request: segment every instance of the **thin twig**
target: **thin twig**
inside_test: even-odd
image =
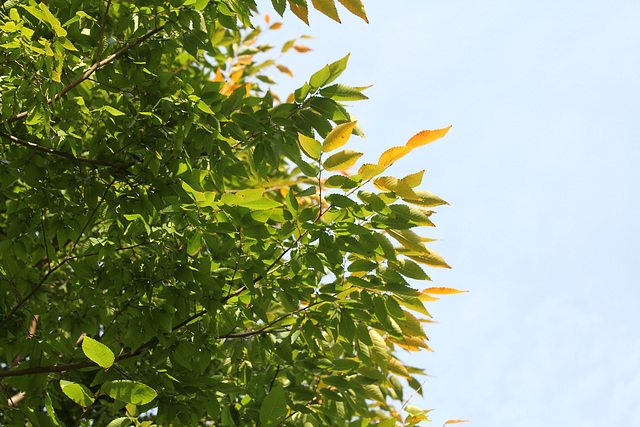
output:
[[[86,80],[97,70],[123,54],[130,49],[143,42],[154,35],[164,30],[165,26],[163,25],[149,32],[140,38],[117,51],[113,54],[102,60],[93,64],[83,75],[68,85],[58,94],[52,99],[48,99],[48,103],[52,103]],[[10,123],[27,117],[29,113],[28,111],[24,111],[7,119],[5,122]]]
[[[99,39],[99,43],[96,58],[96,63],[99,63],[100,61],[104,39],[103,40],[104,35],[104,31],[106,24],[111,3],[111,0],[108,0],[106,10],[104,16]]]
[[[0,137],[26,147],[50,154],[63,157],[80,162],[109,167],[117,169],[122,169],[130,166],[134,164],[133,162],[127,163],[112,163],[101,160],[97,160],[80,157],[77,157],[69,153],[42,146],[35,143],[18,138],[0,131]]]

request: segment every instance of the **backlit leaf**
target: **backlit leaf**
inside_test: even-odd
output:
[[[276,67],[277,69],[283,73],[288,75],[291,77],[293,77],[293,73],[285,66],[277,64]]]
[[[298,138],[300,145],[302,149],[310,158],[314,159],[318,159],[321,153],[322,147],[321,143],[314,139],[306,136],[298,132]]]
[[[105,345],[87,336],[84,336],[82,342],[82,348],[85,355],[91,360],[103,368],[109,368],[114,364],[115,357],[112,351]]]
[[[380,387],[374,384],[369,384],[371,385],[365,385],[364,388],[369,398],[376,401],[384,404],[385,402],[385,398],[380,389]]]
[[[384,167],[376,164],[366,163],[361,166],[358,173],[364,181],[365,180],[372,178],[377,175],[383,172],[385,169]]]
[[[84,385],[64,380],[60,380],[59,384],[64,394],[71,399],[76,403],[83,407],[87,407],[91,405],[94,401],[94,397],[92,392]]]
[[[406,248],[415,251],[424,253],[428,251],[421,239],[417,234],[410,230],[394,230],[390,229],[385,231],[400,243]]]
[[[311,0],[315,8],[330,18],[340,23],[341,22],[338,15],[335,5],[333,0]]]
[[[412,336],[408,337],[403,341],[393,338],[388,339],[393,343],[407,350],[412,351],[421,351],[421,349],[425,349],[427,351],[432,352],[433,350],[425,343],[424,339],[417,336]]]
[[[469,291],[462,291],[450,288],[442,287],[432,287],[426,289],[422,291],[422,293],[427,294],[441,294],[439,295],[449,294],[464,293]]]
[[[364,154],[350,150],[343,150],[329,157],[323,164],[324,168],[329,171],[341,170],[348,167],[354,165],[357,160]]]
[[[312,75],[309,81],[310,86],[313,88],[317,88],[322,87],[325,83],[331,76],[331,72],[329,66],[327,65]]]
[[[467,423],[470,421],[468,420],[449,420],[444,423],[444,425],[458,423]]]
[[[351,101],[364,100],[369,98],[362,93],[359,89],[342,84],[333,84],[335,85],[328,86],[320,90],[321,95],[326,98],[330,98],[336,101]]]
[[[338,0],[342,5],[355,15],[361,18],[366,22],[369,23],[363,4],[361,0]]]
[[[354,128],[358,121],[353,121],[351,122],[345,123],[338,125],[328,134],[323,143],[322,148],[322,152],[329,152],[338,148],[344,145],[349,139]]]
[[[128,380],[117,380],[115,381],[107,381],[102,385],[101,392],[110,396],[111,398],[135,405],[144,405],[156,398],[157,394],[152,388],[140,382]]]
[[[388,353],[387,346],[384,340],[376,330],[370,328],[369,333],[370,337],[373,344],[373,351],[374,360],[382,370],[383,372],[387,372],[388,359],[389,357]]]
[[[308,25],[309,25],[308,16],[308,9],[306,0],[302,0],[305,5],[306,6],[301,6],[289,0],[289,5],[290,7],[292,12],[300,19]]]
[[[425,171],[423,169],[422,171],[409,175],[401,179],[402,182],[404,182],[412,188],[414,188],[421,184],[423,176]]]
[[[389,371],[408,379],[411,378],[410,374],[406,367],[396,358],[390,355],[388,361],[388,369]]]
[[[403,157],[411,151],[411,149],[405,146],[401,146],[399,147],[393,147],[385,151],[379,158],[378,163],[381,166],[386,167],[390,165],[399,159]]]
[[[441,138],[450,130],[451,126],[442,129],[432,130],[427,130],[420,132],[409,139],[406,145],[408,147],[411,149],[422,146]]]
[[[393,177],[377,177],[373,182],[374,186],[384,191],[394,192],[398,197],[406,198],[417,199],[418,195],[414,192],[410,186],[404,182]]]
[[[404,276],[417,280],[430,280],[426,273],[414,262],[410,260],[402,259],[398,259],[397,262],[389,262],[389,266],[396,271]]]
[[[350,54],[348,54],[340,60],[334,62],[329,65],[330,71],[330,77],[324,84],[328,84],[332,82],[342,74],[346,67]]]
[[[419,197],[415,198],[410,197],[404,198],[403,196],[403,200],[409,203],[420,206],[428,207],[432,207],[442,205],[448,205],[448,203],[434,194],[427,191],[419,190],[415,190],[414,193]]]
[[[416,252],[402,248],[396,248],[396,251],[406,256],[419,263],[427,265],[434,267],[447,268],[451,268],[444,260],[440,255],[433,251],[429,249],[425,252]]]

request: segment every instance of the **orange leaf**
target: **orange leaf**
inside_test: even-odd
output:
[[[428,288],[422,291],[422,293],[429,294],[438,294],[442,295],[449,294],[464,293],[469,291],[462,291],[450,288],[440,287],[431,287],[433,288]]]
[[[276,64],[277,69],[283,73],[284,73],[290,76],[291,77],[293,77],[293,75],[291,71],[286,67],[278,64],[277,66]]]
[[[270,18],[268,14],[265,14],[264,19],[267,24],[270,22]]]
[[[378,161],[378,165],[386,167],[393,163],[407,154],[412,149],[406,146],[402,146],[400,147],[393,147],[385,151],[380,157]]]
[[[272,24],[270,27],[271,30],[276,30],[282,27],[282,23],[279,22]]]
[[[458,423],[467,423],[470,421],[468,420],[450,420],[446,422],[445,421],[444,425]]]
[[[427,130],[420,132],[409,139],[406,146],[412,149],[427,144],[443,137],[449,130],[452,127],[451,126],[442,129],[434,130]]]
[[[304,53],[312,50],[312,49],[306,46],[300,45],[296,45],[294,46],[293,46],[296,51],[300,53]]]

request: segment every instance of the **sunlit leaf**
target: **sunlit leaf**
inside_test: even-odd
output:
[[[406,367],[396,358],[390,355],[388,361],[388,371],[392,372],[405,378],[411,378],[410,374]]]
[[[59,384],[64,394],[72,400],[79,405],[83,407],[87,407],[91,405],[94,401],[94,397],[92,392],[84,385],[64,380],[60,380]]]
[[[276,68],[283,73],[284,73],[290,76],[291,77],[293,77],[293,73],[285,66],[278,64],[276,64]]]
[[[374,384],[370,384],[372,385],[365,385],[364,388],[369,398],[376,401],[384,404],[385,402],[385,398],[380,389],[380,387]]]
[[[393,177],[379,177],[374,180],[373,183],[376,187],[384,191],[394,192],[398,196],[404,198],[409,198],[413,199],[419,197],[411,188],[411,187],[404,182]]]
[[[373,344],[374,356],[374,360],[382,370],[382,371],[386,373],[388,364],[388,359],[389,357],[386,344],[384,340],[376,330],[370,328],[369,333],[370,337]]]
[[[349,139],[354,128],[358,121],[354,121],[352,122],[344,123],[336,126],[327,136],[324,141],[322,147],[322,152],[329,152],[338,148],[344,145]]]
[[[302,0],[305,6],[302,6],[295,3],[289,0],[289,5],[292,12],[300,19],[308,25],[309,25],[308,16],[308,9],[306,0]]]
[[[302,45],[294,45],[293,47],[297,52],[302,53],[308,52],[312,50],[312,49],[306,46]]]
[[[306,136],[298,132],[298,138],[300,145],[302,149],[310,158],[314,159],[318,159],[321,153],[322,149],[321,143],[314,139]]]
[[[335,85],[328,86],[320,90],[321,95],[326,98],[330,98],[336,101],[354,101],[368,99],[368,97],[362,93],[359,89],[342,84],[333,84]]]
[[[102,385],[101,392],[110,396],[111,398],[136,405],[144,405],[156,398],[157,394],[152,388],[140,382],[128,380],[117,380],[115,381],[107,381]]]
[[[87,336],[84,336],[82,342],[82,348],[85,355],[91,360],[103,368],[109,368],[114,364],[115,357],[112,351],[105,345]]]
[[[331,71],[328,65],[313,74],[310,78],[309,83],[312,88],[322,87],[325,83],[331,76]]]
[[[350,54],[347,54],[346,56],[339,60],[329,64],[330,72],[330,77],[324,84],[328,84],[332,82],[339,77],[346,68],[346,67]]]
[[[469,291],[462,291],[450,288],[442,287],[432,287],[426,289],[422,291],[422,293],[429,294],[441,294],[439,295],[449,294],[464,293]]]
[[[402,182],[404,182],[412,188],[414,188],[421,184],[423,176],[425,171],[423,169],[422,171],[409,175],[401,179]]]
[[[447,268],[451,268],[444,260],[440,255],[433,251],[429,249],[425,252],[420,252],[409,250],[405,248],[396,248],[396,251],[406,256],[419,263],[427,265],[434,267]]]
[[[383,172],[385,168],[381,166],[376,164],[367,163],[362,165],[358,171],[358,175],[360,175],[364,181],[365,180],[369,179]]]
[[[389,262],[389,266],[396,271],[404,276],[417,280],[430,280],[426,273],[414,262],[410,260],[402,259],[398,259],[397,262]]]
[[[338,0],[342,5],[355,15],[361,18],[366,22],[369,23],[368,19],[365,12],[364,6],[361,0]]]
[[[335,5],[333,0],[311,0],[315,8],[330,18],[340,23],[341,22],[338,15]]]
[[[411,336],[409,337],[405,337],[404,341],[393,338],[389,339],[391,342],[407,350],[412,351],[420,351],[423,349],[430,352],[434,352],[426,343],[423,338],[416,336]]]
[[[421,239],[417,234],[410,230],[394,230],[390,229],[385,231],[400,243],[407,249],[423,253],[428,251],[425,246]]]
[[[427,191],[421,190],[415,190],[414,192],[417,196],[416,198],[408,197],[402,199],[405,201],[412,204],[420,206],[428,207],[432,207],[442,205],[448,205],[448,203],[434,194]]]
[[[329,157],[323,164],[325,170],[331,171],[340,170],[348,167],[353,165],[363,154],[350,150],[343,150]]]
[[[420,132],[409,139],[406,145],[408,147],[411,149],[422,146],[441,138],[450,130],[451,126],[442,129],[434,130],[427,130]]]
[[[444,423],[444,425],[458,423],[467,423],[470,421],[468,420],[449,420]]]
[[[405,146],[401,146],[399,147],[393,147],[385,151],[379,158],[378,163],[381,166],[386,167],[390,165],[399,159],[403,157],[411,151],[411,149]]]

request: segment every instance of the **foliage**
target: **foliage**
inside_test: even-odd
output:
[[[284,103],[263,86],[273,82],[264,72],[271,67],[291,75],[289,69],[272,59],[257,61],[274,47],[255,43],[262,30],[250,21],[256,4],[246,0],[192,0],[120,2],[7,0],[0,9],[1,112],[0,197],[0,380],[5,397],[0,405],[1,425],[205,425],[367,425],[413,425],[426,419],[426,412],[404,402],[404,416],[392,403],[404,401],[402,379],[419,392],[419,369],[403,365],[395,349],[429,350],[420,315],[430,317],[422,302],[436,299],[429,295],[456,292],[445,288],[413,289],[405,279],[428,280],[419,264],[449,267],[413,230],[419,226],[432,226],[430,207],[447,203],[431,193],[416,189],[422,179],[422,171],[400,179],[380,176],[391,164],[413,149],[444,136],[448,129],[420,132],[405,145],[385,151],[377,164],[363,164],[356,175],[341,174],[363,154],[343,148],[353,134],[362,136],[362,131],[341,102],[366,98],[361,89],[334,82],[346,67],[348,56],[321,68]],[[360,0],[339,0],[348,10],[367,20]],[[330,0],[312,1],[315,8],[335,18]],[[307,16],[306,2],[295,0],[288,5],[299,16]],[[302,52],[306,50],[294,40],[282,47]],[[277,12],[284,14],[285,0],[272,1]],[[369,181],[380,191],[365,190]]]

